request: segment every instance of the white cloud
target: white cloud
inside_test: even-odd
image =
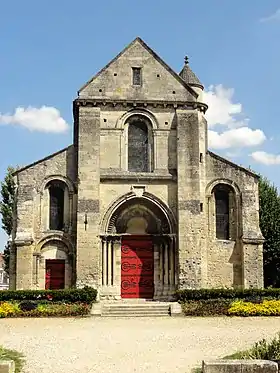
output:
[[[262,144],[266,138],[262,130],[254,130],[248,127],[240,127],[242,128],[230,129],[222,133],[219,133],[215,131],[209,130],[208,133],[208,137],[209,147],[217,149],[221,149],[238,148],[256,146]]]
[[[280,164],[280,155],[276,155],[262,151],[256,151],[251,154],[251,156],[256,162],[267,165],[276,165]]]
[[[278,8],[274,13],[269,16],[265,17],[261,19],[260,18],[260,22],[278,21],[280,21],[280,8]]]
[[[240,149],[246,147],[252,147],[262,144],[267,138],[261,129],[252,129],[248,126],[249,122],[249,119],[245,117],[241,103],[235,103],[233,99],[234,93],[234,89],[230,88],[229,89],[220,84],[216,86],[211,85],[206,91],[203,97],[209,108],[206,113],[206,118],[210,129],[208,132],[208,137],[209,147],[213,149]],[[215,130],[218,126],[219,130]]]
[[[0,112],[0,124],[13,125],[18,125],[26,128],[32,131],[46,132],[53,133],[61,133],[67,131],[69,127],[65,120],[61,117],[60,112],[56,108],[52,107],[43,106],[39,108],[35,108],[30,106],[26,108],[20,107],[16,108],[14,114],[6,114],[2,115]]]
[[[234,93],[234,89],[231,88],[227,89],[220,84],[216,86],[211,85],[208,89],[204,94],[204,99],[209,108],[206,113],[206,120],[207,118],[209,129],[219,125],[230,127],[238,127],[242,126],[247,123],[248,119],[237,119],[236,116],[242,114],[242,105],[239,103],[235,103],[232,101]]]

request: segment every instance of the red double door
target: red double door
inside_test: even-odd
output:
[[[60,289],[64,289],[65,285],[65,260],[60,260],[54,259],[52,260],[46,260],[46,270],[45,285],[45,289],[53,290]]]
[[[144,298],[149,299],[153,298],[154,292],[154,253],[152,241],[144,236],[136,237],[125,238],[122,240],[121,257],[121,294],[122,298]]]

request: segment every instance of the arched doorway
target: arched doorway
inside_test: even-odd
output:
[[[176,276],[176,237],[174,231],[174,223],[172,215],[166,206],[146,193],[140,197],[131,194],[125,197],[111,213],[108,219],[106,229],[106,233],[103,237],[102,248],[102,284],[106,294],[106,288],[111,287],[111,291],[115,285],[115,290],[118,291],[121,298],[137,298],[154,299],[167,296],[175,290]]]
[[[39,260],[36,266],[38,273],[38,283],[39,287],[44,289],[55,290],[67,288],[71,287],[72,277],[72,267],[68,248],[65,243],[54,238],[48,240],[44,242],[40,250],[40,256],[37,256]]]

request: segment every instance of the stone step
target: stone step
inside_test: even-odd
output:
[[[152,306],[150,305],[143,306],[133,305],[103,305],[103,309],[122,309],[126,310],[131,309],[169,309],[170,307],[169,305],[165,306],[157,305]]]
[[[126,302],[106,303],[104,302],[102,306],[102,316],[123,317],[143,317],[170,316],[170,303],[153,302],[141,303],[136,302],[124,303]]]
[[[158,316],[165,317],[177,315],[181,315],[181,306],[176,302],[171,303],[169,302],[150,302],[144,303],[132,302],[128,303],[120,301],[111,302],[103,301],[104,302],[97,303],[93,305],[91,312],[92,315],[106,316],[119,317],[153,317]]]
[[[141,307],[102,307],[102,312],[169,312],[170,307],[149,307],[145,308]]]
[[[159,313],[144,313],[140,312],[142,313],[131,313],[127,314],[119,313],[113,313],[115,314],[110,313],[102,314],[102,317],[118,317],[118,318],[122,317],[126,318],[131,317],[131,318],[136,317],[170,317],[170,315],[166,313],[161,314]]]

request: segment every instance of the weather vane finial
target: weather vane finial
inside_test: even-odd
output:
[[[186,65],[187,63],[188,65],[189,60],[188,56],[185,56],[184,60]]]

